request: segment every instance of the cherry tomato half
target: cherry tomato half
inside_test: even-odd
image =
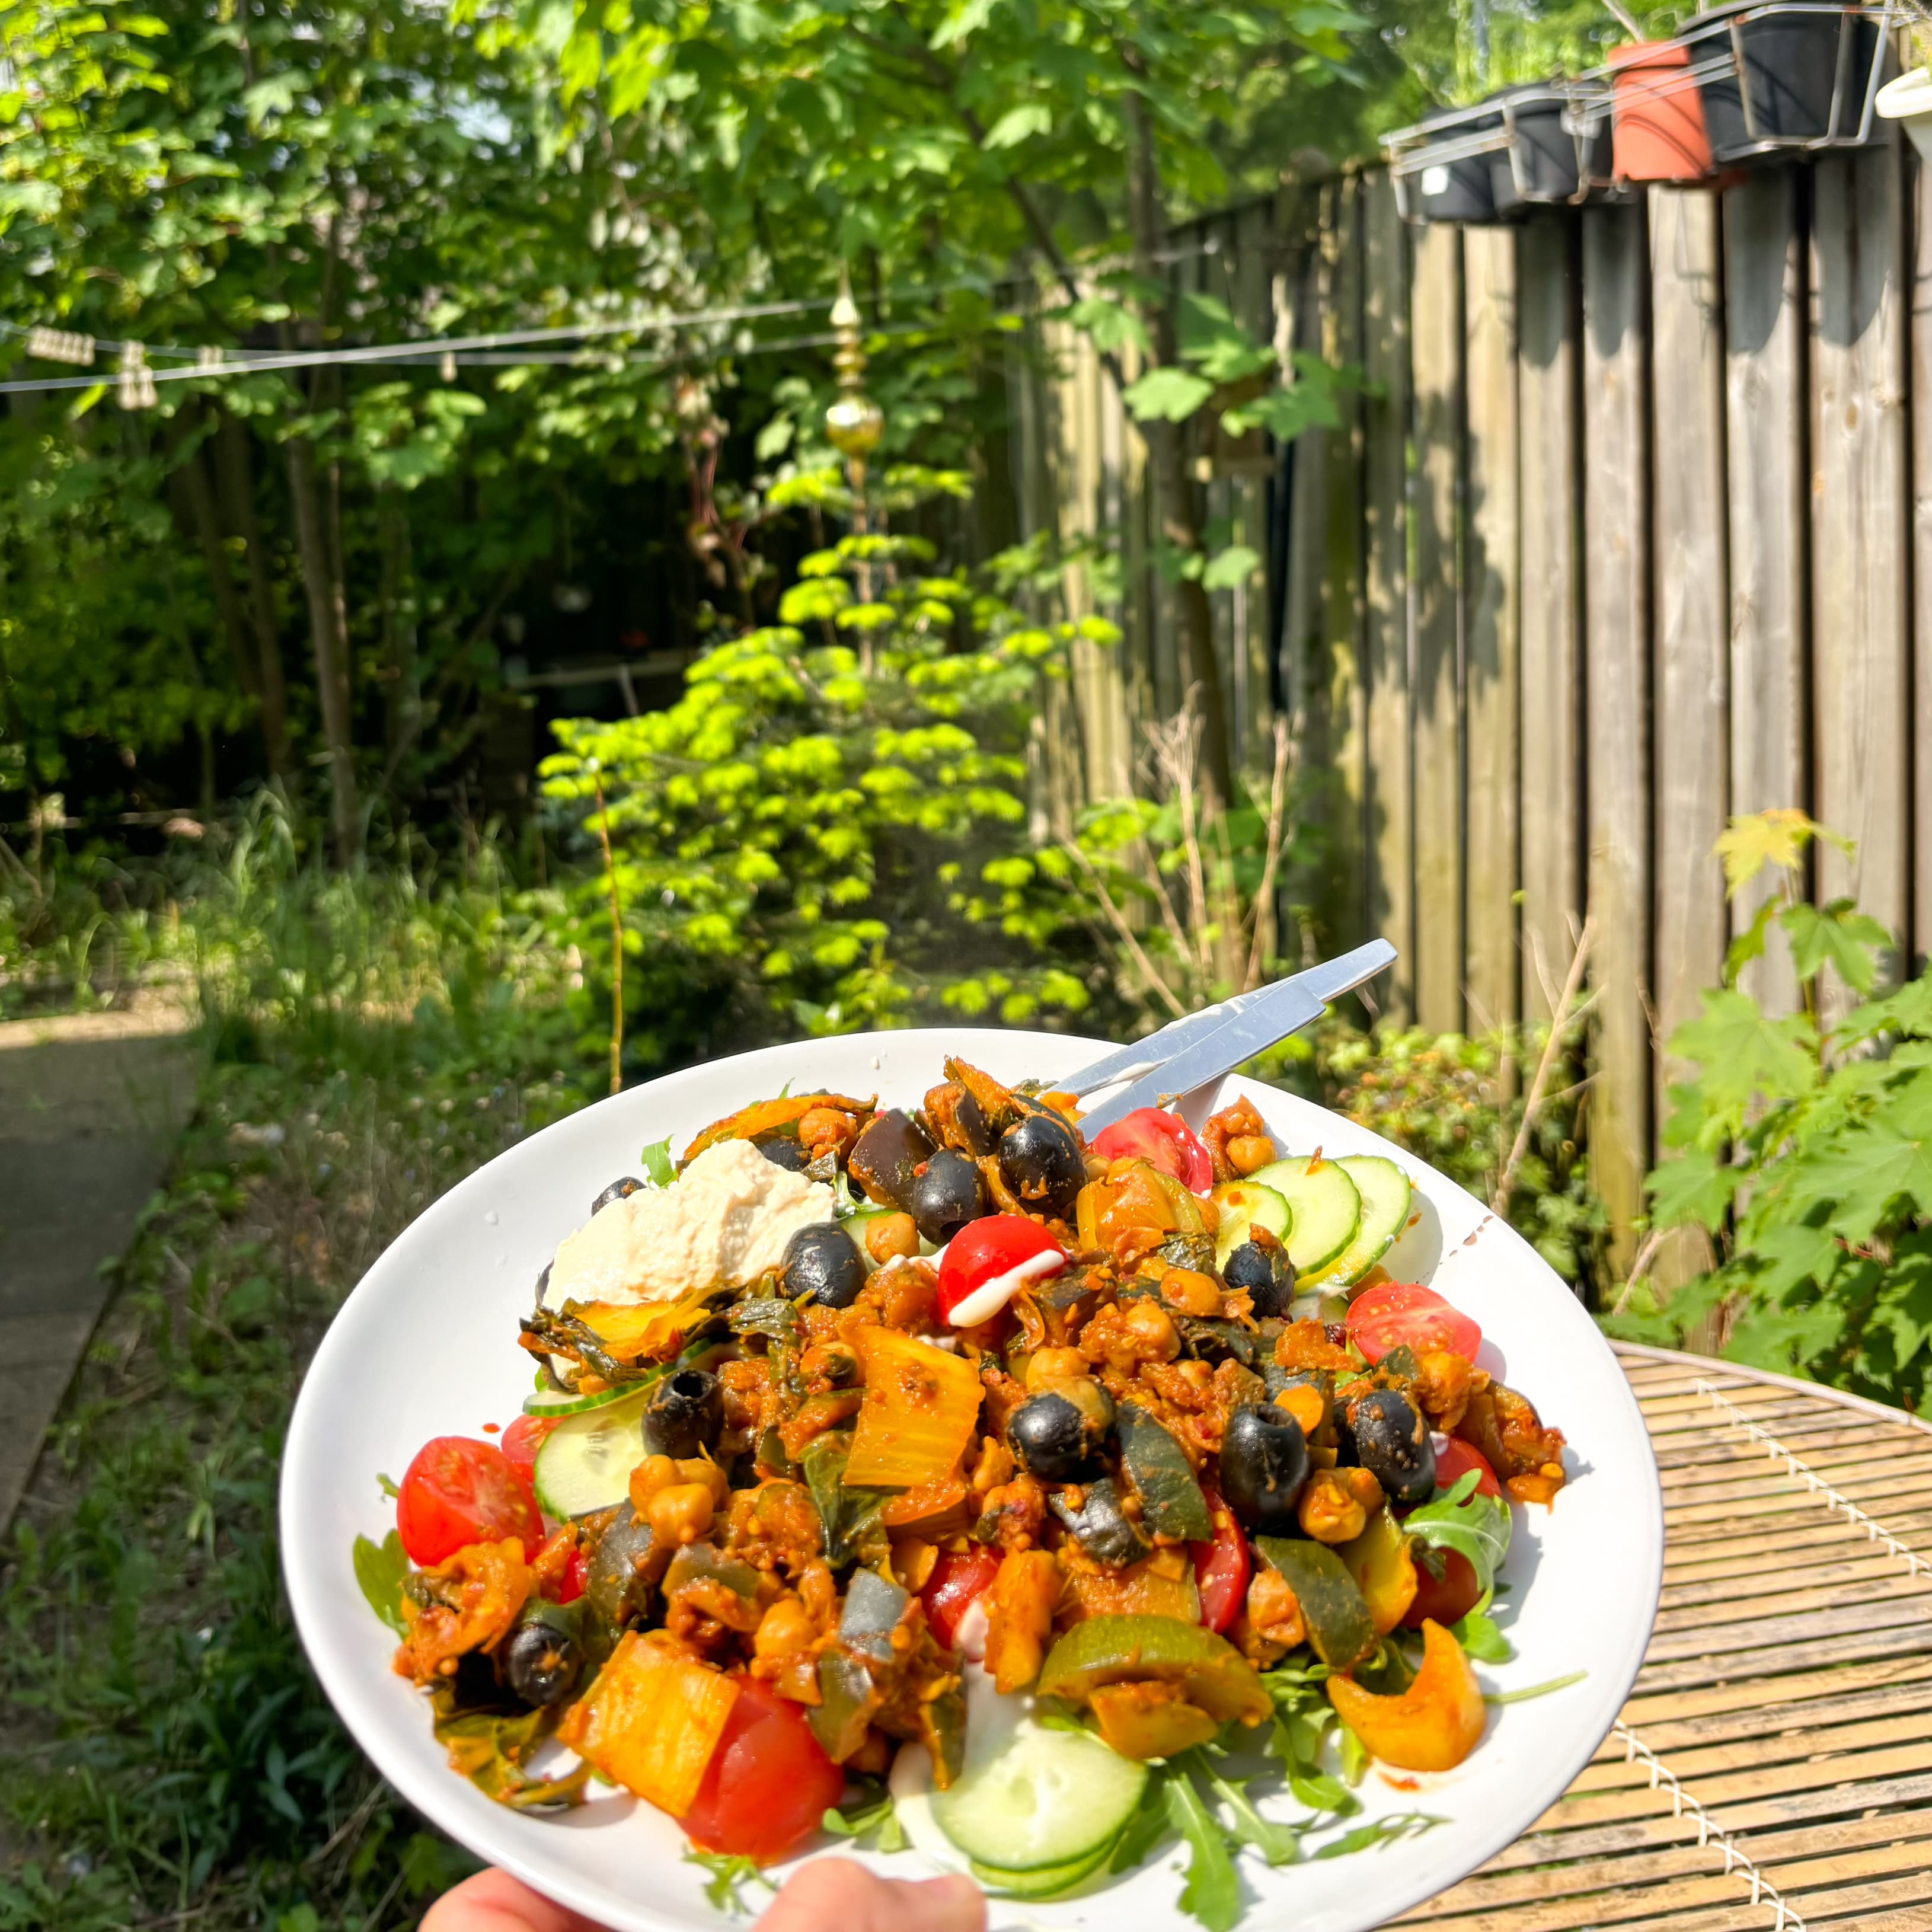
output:
[[[818,1832],[826,1809],[837,1804],[844,1788],[844,1774],[812,1736],[803,1710],[756,1679],[739,1678],[739,1694],[682,1826],[693,1844],[701,1850],[769,1862],[783,1858]]]
[[[1178,1116],[1154,1107],[1133,1110],[1094,1137],[1090,1144],[1094,1152],[1108,1160],[1130,1157],[1145,1159],[1160,1171],[1180,1180],[1192,1192],[1207,1194],[1214,1184],[1212,1160],[1203,1144]]]
[[[1212,1632],[1223,1634],[1231,1628],[1244,1604],[1252,1569],[1246,1538],[1239,1524],[1218,1497],[1210,1493],[1208,1498],[1215,1523],[1216,1534],[1212,1542],[1196,1542],[1189,1546],[1195,1566],[1202,1625]]]
[[[505,1429],[498,1445],[534,1498],[534,1463],[538,1450],[557,1425],[557,1418],[520,1414]]]
[[[554,1600],[560,1604],[569,1604],[582,1596],[587,1585],[589,1559],[586,1552],[580,1547],[573,1551],[555,1589]]]
[[[397,1510],[398,1528],[406,1553],[418,1566],[439,1564],[468,1544],[520,1538],[527,1552],[535,1552],[542,1538],[542,1519],[532,1497],[509,1458],[495,1444],[469,1438],[447,1436],[433,1438],[417,1453],[401,1484]]]
[[[1001,1559],[982,1546],[959,1553],[940,1552],[921,1594],[927,1618],[938,1643],[949,1649],[956,1647],[958,1626],[967,1610],[992,1585],[998,1574]]]
[[[1420,1630],[1425,1618],[1431,1618],[1448,1628],[1469,1612],[1481,1597],[1478,1575],[1469,1560],[1458,1551],[1439,1548],[1431,1553],[1442,1562],[1444,1574],[1439,1580],[1432,1574],[1427,1563],[1420,1554],[1414,1562],[1418,1586],[1412,1604],[1401,1620],[1406,1628]]]
[[[1436,1484],[1438,1490],[1452,1489],[1459,1479],[1472,1468],[1478,1472],[1475,1494],[1502,1500],[1503,1492],[1490,1465],[1480,1451],[1459,1438],[1450,1437],[1436,1454]]]
[[[1346,1322],[1348,1337],[1372,1364],[1395,1348],[1406,1344],[1419,1354],[1428,1350],[1445,1350],[1473,1360],[1482,1340],[1480,1328],[1429,1287],[1392,1282],[1371,1287],[1349,1305]]]
[[[939,1266],[937,1292],[940,1313],[954,1326],[964,1328],[984,1322],[998,1313],[1022,1285],[1064,1270],[1070,1258],[1066,1250],[1040,1224],[1021,1215],[998,1214],[974,1220],[961,1230],[948,1245]]]

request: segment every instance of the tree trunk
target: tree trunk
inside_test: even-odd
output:
[[[378,493],[379,523],[382,544],[382,602],[386,677],[386,744],[392,770],[420,729],[421,697],[410,530],[406,499],[400,491],[387,488]]]
[[[331,775],[333,842],[337,862],[345,866],[353,858],[359,843],[360,818],[354,769],[350,662],[340,580],[335,572],[313,442],[305,436],[294,436],[286,445],[293,524],[308,605],[319,697]]]
[[[1138,425],[1148,449],[1157,516],[1162,536],[1195,570],[1175,584],[1177,609],[1190,682],[1198,692],[1202,716],[1202,755],[1206,784],[1221,801],[1231,797],[1231,762],[1221,672],[1214,646],[1211,607],[1198,572],[1205,560],[1195,488],[1188,472],[1182,424],[1157,418]],[[1136,276],[1143,284],[1165,283],[1158,259],[1164,235],[1158,166],[1150,116],[1143,95],[1130,90],[1123,98],[1129,136],[1128,196]],[[1159,365],[1172,367],[1179,362],[1172,307],[1163,298],[1142,300],[1142,315]]]
[[[232,655],[237,679],[244,694],[260,703],[262,685],[254,645],[242,598],[234,578],[202,445],[197,442],[184,458],[177,460],[169,478],[177,522],[201,552],[223,631]],[[176,418],[184,441],[200,428],[200,412],[190,404]]]
[[[226,410],[218,410],[214,444],[216,472],[225,526],[244,545],[248,590],[248,604],[254,640],[262,724],[271,775],[288,786],[294,779],[289,738],[286,682],[268,557],[256,514],[249,435],[239,420]]]

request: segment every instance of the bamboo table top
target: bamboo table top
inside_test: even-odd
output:
[[[1645,1663],[1616,1729],[1568,1790],[1531,1831],[1468,1880],[1394,1922],[1419,1932],[1932,1932],[1932,1426],[1852,1396],[1700,1358],[1619,1345],[1617,1352],[1648,1420],[1663,1483],[1666,1538],[1661,1607]]]

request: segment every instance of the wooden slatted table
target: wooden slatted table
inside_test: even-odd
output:
[[[1432,1932],[1932,1932],[1932,1426],[1897,1412],[1815,1386],[1698,1358],[1620,1345],[1617,1351],[1648,1419],[1663,1483],[1666,1538],[1661,1608],[1645,1663],[1616,1730],[1569,1790],[1526,1835],[1468,1880],[1395,1922]]]

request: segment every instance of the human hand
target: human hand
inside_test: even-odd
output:
[[[959,1876],[918,1881],[883,1879],[848,1858],[814,1859],[792,1876],[759,1922],[755,1932],[982,1932],[987,1919],[983,1896],[970,1880]],[[464,1881],[434,1904],[422,1922],[421,1932],[602,1932],[594,1922],[544,1898],[503,1872],[490,1869]]]

